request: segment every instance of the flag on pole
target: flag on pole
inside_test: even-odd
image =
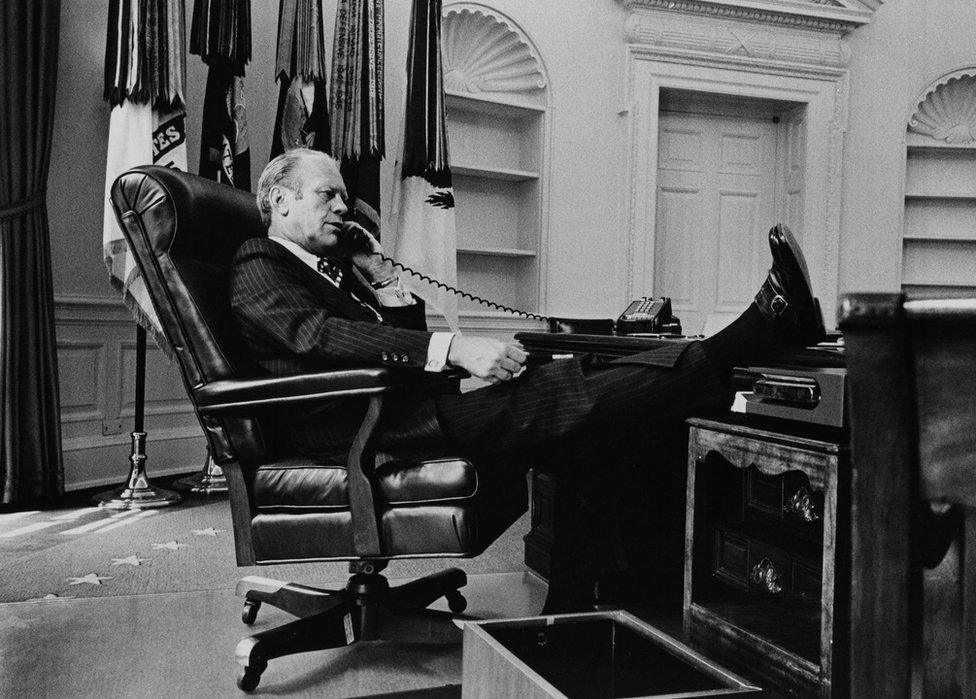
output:
[[[323,39],[323,25],[320,0],[280,0],[275,78],[279,83],[279,98],[270,154],[273,158],[290,148],[305,147],[331,153],[331,134],[328,106]]]
[[[407,68],[407,96],[402,160],[400,166],[394,248],[394,257],[405,265],[452,286],[456,285],[457,272],[456,257],[457,250],[454,200],[449,160],[444,98],[442,65],[440,57],[441,0],[414,0]],[[454,331],[458,328],[457,296],[410,275],[403,283],[440,310]]]
[[[250,0],[195,0],[191,29],[190,52],[199,55],[209,67],[203,107],[199,169],[199,175],[246,191],[250,191],[250,159],[244,88],[245,65],[251,58]]]
[[[164,351],[171,354],[137,266],[131,256],[109,201],[110,188],[117,176],[135,165],[156,164],[187,170],[185,114],[185,13],[183,0],[110,0],[105,65],[104,97],[111,105],[105,184],[105,201],[103,221],[103,253],[112,284],[122,292],[123,300],[138,322]]]
[[[338,0],[335,27],[330,105],[333,120],[332,153],[339,161],[349,197],[352,218],[379,239],[380,218],[380,163],[385,154],[383,97],[384,89],[384,19],[383,0]]]

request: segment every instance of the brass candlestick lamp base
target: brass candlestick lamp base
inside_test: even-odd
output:
[[[145,452],[146,432],[131,432],[132,445],[130,474],[125,486],[98,494],[92,499],[100,507],[120,510],[164,507],[178,503],[182,500],[180,495],[172,491],[152,486],[147,477],[145,469],[146,456]]]
[[[194,475],[177,480],[172,484],[176,489],[197,495],[216,495],[228,493],[227,479],[221,467],[214,462],[208,447],[205,463],[202,470]]]

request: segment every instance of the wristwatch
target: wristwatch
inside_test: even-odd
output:
[[[385,288],[395,284],[399,281],[398,275],[394,275],[389,278],[383,281],[377,282],[372,282],[371,287],[375,290],[377,290]]]

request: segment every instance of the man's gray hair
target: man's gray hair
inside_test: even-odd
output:
[[[256,194],[256,203],[265,227],[270,227],[272,208],[270,198],[270,189],[276,185],[283,186],[294,192],[297,198],[302,198],[302,184],[299,166],[304,159],[313,157],[322,159],[333,164],[338,171],[339,166],[335,159],[323,152],[303,147],[288,150],[271,160],[264,169],[259,179]]]

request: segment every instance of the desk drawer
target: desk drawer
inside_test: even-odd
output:
[[[716,528],[714,542],[713,575],[724,583],[750,594],[774,596],[785,595],[821,595],[822,579],[819,562],[800,556],[764,541],[728,528]]]
[[[823,527],[824,500],[822,491],[814,490],[804,472],[792,471],[775,475],[766,475],[755,469],[749,469],[744,473],[743,504],[746,514],[759,519],[786,524],[799,532],[804,532],[811,536],[819,535]]]

